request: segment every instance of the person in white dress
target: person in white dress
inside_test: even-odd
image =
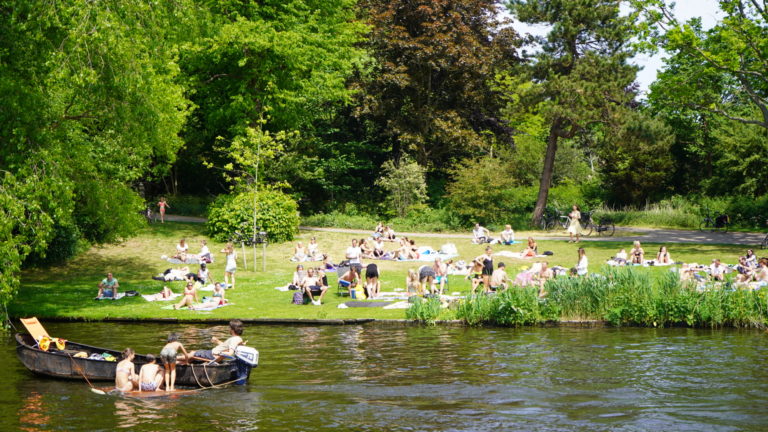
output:
[[[570,237],[569,242],[574,242],[574,236],[576,237],[575,242],[579,242],[580,238],[581,228],[580,222],[581,214],[578,206],[573,204],[572,211],[568,214],[569,220],[569,225],[567,229]]]
[[[237,268],[236,259],[236,253],[234,247],[232,243],[227,243],[224,249],[220,251],[225,254],[226,258],[225,272],[224,281],[225,285],[231,289],[235,289],[235,273]]]
[[[578,262],[576,268],[576,273],[580,276],[586,276],[588,272],[588,259],[585,252],[584,248],[578,248]]]

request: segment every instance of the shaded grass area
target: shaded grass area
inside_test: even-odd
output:
[[[160,291],[164,282],[151,280],[152,276],[174,265],[160,259],[161,255],[172,255],[179,239],[185,237],[190,244],[190,251],[197,252],[201,239],[207,239],[216,259],[209,267],[216,281],[223,279],[224,257],[219,251],[224,246],[205,237],[204,226],[197,224],[167,223],[150,225],[137,236],[120,244],[92,248],[65,265],[24,270],[20,292],[8,308],[13,316],[72,317],[97,320],[107,317],[118,318],[178,318],[182,319],[241,318],[342,319],[356,318],[401,319],[406,317],[404,310],[386,310],[379,308],[360,308],[338,309],[337,305],[350,299],[336,295],[335,274],[328,274],[330,289],[322,306],[299,306],[290,304],[293,293],[277,291],[273,288],[289,283],[296,264],[289,261],[295,243],[274,244],[267,247],[267,272],[262,271],[261,250],[257,251],[258,264],[256,272],[253,268],[253,249],[246,250],[247,270],[243,265],[243,250],[238,248],[237,289],[227,291],[226,296],[235,304],[208,312],[163,310],[170,302],[148,302],[139,296],[115,300],[94,301],[98,282],[111,270],[120,281],[121,291],[135,290],[142,294],[152,294]],[[632,244],[612,242],[592,242],[575,245],[559,240],[539,242],[539,251],[552,250],[554,255],[548,258],[550,265],[574,266],[577,260],[576,251],[579,246],[585,247],[591,263],[590,271],[598,271],[601,264],[623,247],[629,250]],[[714,256],[731,263],[745,250],[743,246],[682,244],[669,247],[674,259],[689,262],[709,262]],[[300,233],[297,239],[305,242],[316,235],[321,251],[328,252],[335,262],[340,261],[353,236],[348,234],[306,231]],[[409,268],[416,268],[427,263],[413,262],[374,261],[379,265],[383,292],[405,287],[405,276]],[[414,237],[418,245],[429,245],[438,250],[446,242],[455,243],[463,260],[468,261],[481,254],[484,246],[470,244],[468,240]],[[470,283],[461,276],[450,276],[448,293],[469,294]],[[496,262],[504,261],[512,278],[521,268],[530,266],[531,261],[497,257]],[[494,251],[507,250],[519,252],[523,245],[508,246],[494,246]],[[637,270],[653,274],[667,272],[669,268],[645,268]],[[182,292],[182,282],[169,282],[169,286],[176,292]],[[644,244],[646,251],[656,251],[658,244]],[[387,248],[394,248],[394,243],[388,243]]]

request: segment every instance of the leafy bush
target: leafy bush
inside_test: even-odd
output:
[[[254,193],[249,191],[231,195],[221,195],[209,206],[207,227],[210,235],[218,241],[226,241],[237,230],[250,236],[252,229],[254,209]],[[278,243],[292,240],[298,230],[299,218],[297,210],[297,203],[289,196],[279,191],[273,190],[258,191],[257,200],[257,227],[267,232],[269,241],[274,243]]]
[[[390,160],[386,162],[382,165],[382,176],[376,180],[376,184],[384,189],[387,193],[385,198],[390,207],[398,217],[404,217],[409,209],[413,206],[421,204],[427,199],[426,193],[427,189],[424,168],[414,161],[404,159],[398,162]]]
[[[441,301],[437,298],[423,299],[419,297],[416,297],[416,302],[411,305],[406,311],[406,319],[416,320],[428,324],[434,324],[441,311]]]

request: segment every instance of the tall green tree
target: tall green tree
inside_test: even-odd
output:
[[[637,13],[621,14],[621,0],[510,0],[507,4],[512,14],[523,23],[549,26],[550,30],[546,36],[531,39],[541,47],[529,61],[526,71],[535,83],[523,98],[527,100],[524,106],[539,107],[549,126],[545,156],[539,184],[539,191],[533,214],[534,223],[539,221],[546,206],[553,175],[558,144],[561,139],[569,139],[593,124],[613,122],[635,97],[632,85],[638,69],[627,62],[636,52],[631,40],[640,32],[636,23]]]
[[[32,253],[42,256],[52,253],[51,244],[61,249],[61,241],[76,242],[82,238],[92,242],[110,242],[131,234],[140,226],[138,211],[142,204],[132,185],[167,168],[182,143],[178,136],[189,109],[177,79],[178,71],[174,51],[184,32],[186,1],[150,4],[139,0],[94,2],[65,1],[59,2],[2,0],[0,4],[0,136],[0,198],[2,202],[0,232],[2,269],[0,273],[0,301],[6,301],[17,288],[21,262]]]
[[[486,0],[361,0],[360,6],[372,30],[367,45],[375,61],[375,70],[360,81],[362,99],[355,114],[368,120],[376,127],[371,132],[383,148],[390,149],[396,156],[403,152],[411,154],[420,165],[429,168],[445,168],[457,160],[474,153],[487,153],[494,142],[511,146],[511,130],[499,117],[500,102],[490,84],[497,71],[507,68],[517,60],[516,48],[520,43],[515,32],[500,19],[497,2]]]
[[[651,32],[651,40],[673,55],[675,65],[685,65],[685,74],[679,76],[674,85],[665,88],[666,96],[680,106],[714,114],[736,121],[768,129],[768,36],[768,6],[765,1],[751,0],[719,0],[719,5],[725,16],[720,23],[708,30],[704,30],[699,19],[681,22],[674,16],[665,0],[654,0],[643,3],[642,8],[653,21],[658,22],[655,32]]]
[[[187,144],[178,167],[188,191],[211,190],[215,192],[226,191],[227,187],[220,187],[211,179],[219,176],[201,176],[202,160],[208,160],[220,167],[231,160],[227,152],[217,151],[215,142],[233,142],[244,136],[264,118],[266,123],[257,125],[267,133],[291,132],[296,134],[264,167],[264,180],[296,183],[321,177],[325,174],[317,169],[319,156],[324,156],[317,140],[319,128],[332,122],[338,112],[350,102],[352,91],[347,86],[347,79],[364,62],[365,52],[357,46],[366,30],[364,24],[356,20],[354,0],[269,0],[257,2],[229,0],[218,2],[203,2],[205,33],[196,41],[187,45],[179,52],[182,71],[187,78],[188,94],[196,108],[183,133]]]

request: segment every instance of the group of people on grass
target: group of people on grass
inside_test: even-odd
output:
[[[242,338],[244,328],[241,320],[231,320],[229,324],[230,337],[223,342],[214,336],[210,341],[216,345],[212,350],[200,350],[188,352],[179,340],[177,333],[172,333],[167,337],[167,342],[160,351],[159,360],[152,354],[145,355],[147,361],[139,370],[138,375],[134,364],[135,352],[130,347],[122,351],[122,360],[116,364],[115,383],[115,389],[124,392],[132,391],[145,392],[159,391],[162,387],[165,391],[175,391],[176,367],[177,363],[186,364],[196,360],[206,362],[219,362],[233,357],[238,346],[245,344]]]

